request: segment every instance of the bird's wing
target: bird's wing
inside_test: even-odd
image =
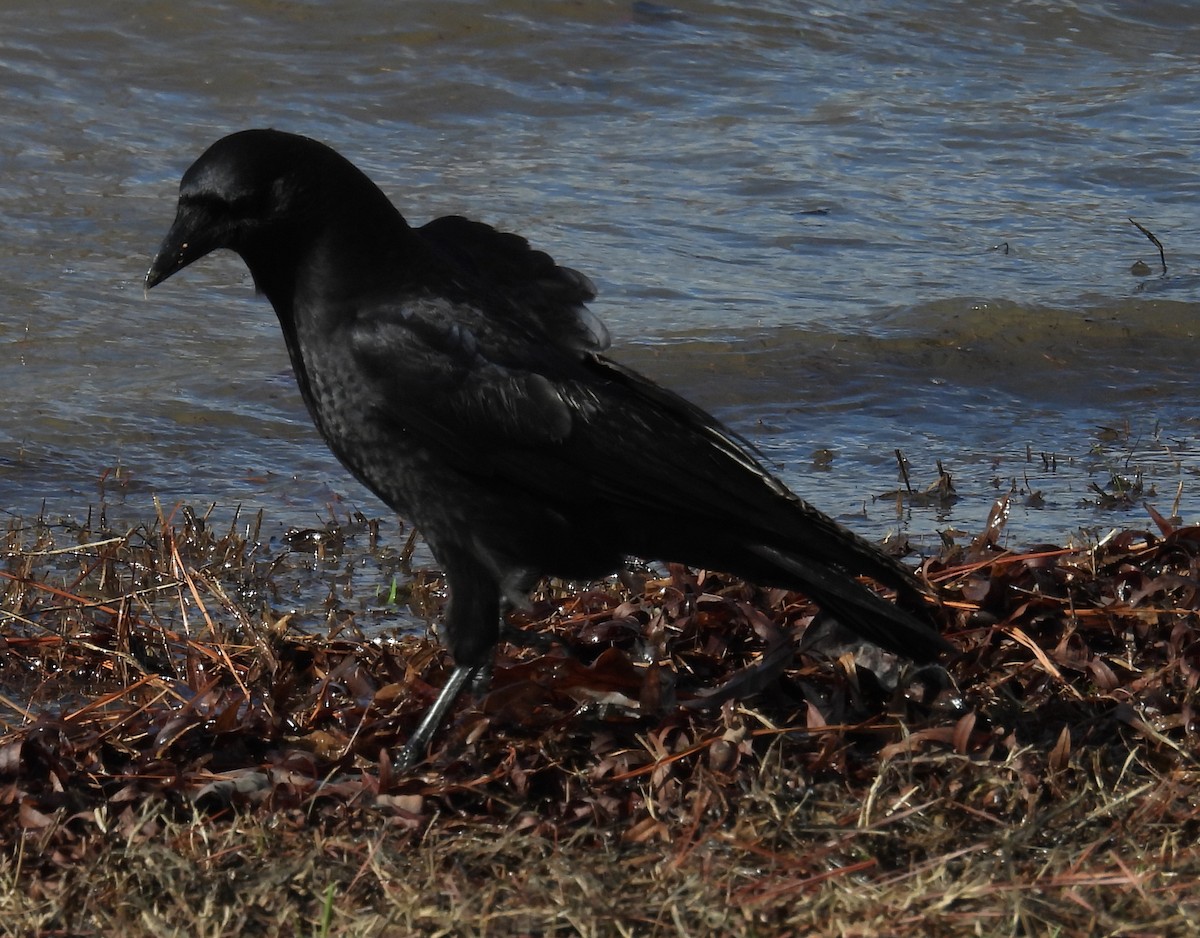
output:
[[[643,377],[600,356],[532,342],[524,333],[500,330],[494,317],[472,306],[420,298],[399,306],[384,306],[358,316],[349,334],[358,369],[371,382],[380,415],[436,450],[460,472],[502,478],[506,483],[537,492],[545,501],[602,503],[631,510],[727,515],[737,511],[747,524],[772,523],[787,499],[803,506],[748,453],[748,445],[692,404]]]
[[[558,265],[548,254],[532,248],[524,238],[460,216],[446,216],[430,222],[412,232],[443,272],[447,296],[454,297],[456,287],[463,289],[460,300],[484,296],[490,307],[503,312],[507,325],[551,344],[580,351],[602,351],[609,346],[609,335],[603,323],[588,310],[585,304],[596,297],[593,283],[578,271]]]
[[[401,299],[359,312],[349,330],[358,370],[372,380],[381,415],[436,450],[455,469],[529,492],[541,503],[569,509],[611,511],[628,518],[688,520],[688,530],[723,530],[731,543],[771,542],[847,568],[871,572],[878,566],[885,580],[896,581],[904,575],[884,566],[877,551],[795,496],[762,466],[746,443],[699,408],[653,382],[597,354],[609,342],[606,330],[584,305],[595,293],[590,281],[531,248],[524,239],[457,217],[446,217],[415,230],[429,262],[422,288]]]
[[[923,658],[933,658],[946,646],[929,627],[840,574],[868,574],[914,598],[920,587],[903,566],[791,493],[754,458],[747,445],[702,410],[634,372],[593,353],[570,355],[556,347],[535,346],[510,334],[500,342],[484,316],[472,307],[455,308],[440,300],[381,309],[360,317],[350,334],[358,371],[370,385],[378,415],[458,471],[486,485],[529,494],[533,502],[566,516],[624,528],[622,552],[710,565],[806,590],[867,637],[891,649]]]
[[[348,329],[350,349],[359,371],[369,383],[378,416],[403,428],[463,471],[498,449],[555,446],[571,434],[573,419],[569,406],[520,342],[503,334],[479,308],[438,297],[416,297],[361,312]]]

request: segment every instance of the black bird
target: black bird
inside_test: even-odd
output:
[[[499,632],[501,598],[519,607],[538,576],[595,579],[620,568],[628,556],[677,561],[803,592],[859,635],[913,660],[931,660],[951,646],[924,620],[922,586],[905,567],[794,495],[753,456],[747,443],[696,406],[601,354],[608,346],[607,330],[583,305],[596,295],[591,282],[516,236],[455,215],[412,228],[369,177],[332,149],[309,138],[271,130],[246,130],[215,142],[183,175],[175,220],[145,278],[148,289],[217,248],[239,253],[278,316],[302,396],[316,425],[336,456],[360,481],[421,530],[447,579],[451,597],[441,632],[457,667],[399,761],[405,769],[416,759],[465,682],[488,666]],[[902,610],[853,578],[863,574],[893,588],[918,615]]]

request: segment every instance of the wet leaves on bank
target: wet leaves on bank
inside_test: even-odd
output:
[[[1007,824],[1023,832],[1013,855],[1034,866],[1055,837],[1105,844],[1116,803],[1123,825],[1196,832],[1196,710],[1200,665],[1200,532],[1151,513],[1150,530],[1118,532],[1096,544],[1009,552],[999,547],[1007,506],[998,502],[984,532],[922,565],[941,602],[935,613],[961,652],[945,666],[913,670],[872,648],[842,643],[803,596],[674,566],[631,573],[637,593],[609,581],[584,587],[543,583],[531,609],[509,620],[520,641],[502,644],[489,691],[461,702],[426,760],[410,776],[396,776],[390,762],[449,672],[449,659],[431,637],[393,636],[364,639],[331,607],[328,634],[304,634],[271,608],[280,558],[264,554],[254,525],[220,534],[190,515],[124,532],[14,525],[8,533],[0,582],[0,811],[13,838],[32,838],[40,865],[69,866],[101,828],[152,839],[171,818],[252,813],[330,831],[373,823],[421,837],[433,825],[494,825],[556,838],[591,830],[631,843],[694,842],[698,830],[725,829],[745,849],[776,857],[800,827],[907,832],[864,857],[840,851],[835,875],[901,876],[937,854]],[[412,606],[435,613],[442,599],[439,580],[425,576],[406,594]],[[796,813],[789,824],[770,826],[761,810],[766,797]],[[1029,833],[1028,818],[1056,817],[1054,832]],[[810,888],[820,861],[787,874]],[[340,531],[316,539],[345,549]]]

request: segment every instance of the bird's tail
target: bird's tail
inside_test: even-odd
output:
[[[777,549],[764,545],[755,545],[751,550],[796,581],[810,598],[858,635],[892,652],[920,661],[932,661],[941,654],[953,650],[953,646],[940,635],[931,624],[879,595],[840,570],[820,564],[802,562]],[[921,595],[918,584],[905,572],[910,584],[896,584],[888,576],[889,585],[897,586],[912,598]]]

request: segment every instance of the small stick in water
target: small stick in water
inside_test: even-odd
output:
[[[1167,274],[1167,265],[1165,259],[1165,252],[1163,246],[1157,237],[1148,229],[1130,217],[1128,220],[1154,244],[1159,250],[1163,274]]]

